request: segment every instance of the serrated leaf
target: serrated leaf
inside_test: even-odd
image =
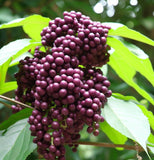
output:
[[[119,132],[113,128],[105,121],[102,123],[100,123],[100,128],[108,137],[114,144],[125,144],[126,140],[127,142],[127,137],[123,135]]]
[[[21,111],[16,113],[17,114],[13,114],[8,118],[10,119],[6,120],[0,124],[0,130],[2,130],[6,129],[18,121],[29,117],[32,113],[32,109],[26,108],[22,110]]]
[[[9,59],[12,58],[12,60],[10,61],[12,61],[18,57],[22,54],[29,50],[30,48],[35,46],[40,45],[40,42],[31,42],[31,39],[21,39],[19,40],[18,40],[11,42],[0,49],[0,53],[1,57],[0,62],[0,66],[4,63]]]
[[[18,89],[17,88],[17,82],[15,81],[10,81],[12,82],[7,82],[2,84],[1,86],[0,84],[0,94],[3,94],[12,90]]]
[[[146,99],[153,104],[154,104],[154,101],[152,97],[143,89],[137,84],[135,82],[133,78],[137,72],[141,73],[146,78],[154,85],[154,72],[151,64],[149,59],[142,59],[133,54],[128,48],[124,46],[122,42],[115,38],[109,37],[108,37],[107,41],[108,45],[112,47],[114,50],[115,51],[111,54],[109,63],[108,64],[113,68],[120,78],[124,80],[127,84],[134,88],[138,93]]]
[[[30,125],[27,123],[27,119],[24,119],[17,122],[13,125],[8,128],[7,131],[7,132],[2,133],[0,137],[0,158],[3,160],[11,160],[12,158],[15,160],[25,160],[28,155],[35,149],[36,149],[36,146],[32,141],[33,138],[32,137],[30,134],[30,130],[29,129]]]
[[[130,29],[126,26],[122,24],[118,23],[106,22],[107,23],[102,23],[104,24],[111,27],[111,29],[109,31],[108,35],[111,36],[119,36],[132,39],[138,41],[154,46],[154,41],[142,34],[132,29]]]
[[[40,34],[42,30],[44,27],[48,26],[48,24],[50,20],[49,18],[43,17],[40,15],[33,15],[25,18],[21,18],[17,19],[5,24],[0,25],[0,29],[15,27],[17,27],[22,26],[24,30],[29,36],[30,37],[36,41],[40,41],[41,39],[41,38]]]
[[[102,112],[103,116],[109,125],[118,131],[122,134],[131,139],[134,140],[140,144],[144,149],[147,153],[146,144],[146,142],[150,134],[150,126],[147,118],[140,109],[135,103],[129,101],[125,101],[111,97],[110,99],[109,97],[107,104],[104,108]]]

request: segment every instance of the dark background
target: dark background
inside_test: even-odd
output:
[[[53,19],[56,17],[62,17],[64,11],[70,11],[72,10],[79,11],[86,15],[90,16],[92,20],[103,22],[118,22],[124,24],[130,28],[134,29],[138,31],[152,39],[154,39],[154,0],[118,0],[102,0],[98,1],[94,0],[12,0],[0,0],[0,23],[5,23],[17,18],[22,18],[34,14],[39,14],[46,17]],[[120,151],[113,149],[104,148],[98,147],[84,146],[80,146],[77,153],[73,153],[67,148],[67,160],[133,160],[137,159],[135,151]],[[131,88],[118,77],[113,70],[109,66],[108,71],[108,77],[112,84],[110,88],[115,92],[121,93],[125,95],[130,95],[134,96],[148,106],[150,110],[154,111],[153,106],[147,103],[147,101],[142,99],[142,98],[135,90]],[[24,33],[21,27],[0,30],[0,48],[6,44],[14,40],[27,37]],[[144,77],[137,73],[135,77],[138,84],[147,91],[154,97],[154,89]],[[152,64],[154,64],[154,56],[152,56],[154,48],[148,45],[130,40],[126,40],[138,45],[142,49],[149,55]],[[87,135],[86,132],[82,132],[82,136],[85,140],[89,141],[93,140],[94,141],[109,142],[108,138],[102,133],[97,138],[92,136]],[[0,122],[1,122],[8,118],[11,114],[11,110],[6,108],[0,104]],[[8,70],[7,81],[14,79],[13,73],[17,71],[17,67],[13,67]],[[27,158],[27,160],[33,160],[38,159],[38,154],[34,153]],[[14,92],[10,92],[4,95],[11,97],[14,97]],[[144,160],[148,159],[143,152],[141,154]]]

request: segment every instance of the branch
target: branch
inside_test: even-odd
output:
[[[136,151],[141,152],[145,150],[140,146],[137,146],[137,149],[136,146],[129,145],[119,144],[104,143],[96,142],[85,142],[79,141],[81,142],[73,142],[73,144],[82,145],[90,145],[100,147],[116,148],[123,148],[129,150],[138,150]],[[17,101],[7,97],[0,95],[0,99],[1,98],[8,101],[15,103],[28,108],[33,109],[34,109],[34,108],[21,102]],[[69,144],[71,143],[67,143],[65,144]]]
[[[85,142],[79,141],[81,142],[73,142],[73,144],[84,145],[90,145],[100,147],[116,148],[120,147],[118,148],[123,148],[129,150],[136,150],[136,146],[129,145],[115,144],[107,143],[93,142]],[[144,149],[140,146],[138,146],[138,152],[144,151]],[[71,143],[66,143],[69,144]]]
[[[18,104],[27,108],[34,109],[34,108],[21,102],[15,100],[4,96],[2,95],[0,95],[0,98],[14,103]]]
[[[0,101],[0,103],[4,105],[9,108],[11,108],[11,105],[6,103],[2,101]]]

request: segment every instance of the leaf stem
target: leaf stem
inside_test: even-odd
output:
[[[18,104],[27,108],[34,109],[34,108],[28,105],[23,103],[10,98],[6,97],[2,95],[0,95],[0,98],[14,103]]]
[[[116,148],[123,148],[129,150],[136,150],[136,146],[131,145],[119,144],[104,143],[98,142],[86,142],[81,141],[77,142],[73,142],[73,144],[84,145],[90,145],[100,147]],[[138,152],[144,151],[144,149],[140,146],[138,146]]]
[[[9,108],[11,108],[11,105],[6,103],[2,101],[0,101],[0,103],[4,105]]]

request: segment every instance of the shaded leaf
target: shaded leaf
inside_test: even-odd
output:
[[[96,67],[98,68],[102,71],[104,76],[107,76],[108,70],[108,65],[104,65],[101,67]]]
[[[24,119],[17,122],[11,126],[7,129],[7,132],[1,132],[0,141],[0,156],[2,160],[11,160],[12,158],[16,160],[25,160],[28,155],[35,149],[36,149],[36,146],[32,141],[33,138],[32,137],[30,134],[30,130],[29,129],[30,125],[27,123],[27,119]]]
[[[17,114],[13,114],[8,118],[10,119],[6,120],[0,124],[0,130],[2,130],[6,129],[18,121],[22,119],[28,118],[32,113],[32,109],[26,108],[22,110],[21,111],[16,113]]]
[[[100,123],[100,128],[108,137],[114,144],[125,144],[126,140],[127,142],[127,137],[123,135],[119,132],[113,128],[105,121],[102,123]]]

